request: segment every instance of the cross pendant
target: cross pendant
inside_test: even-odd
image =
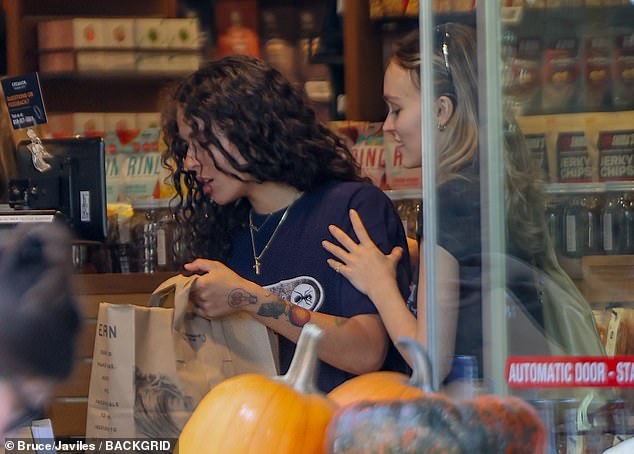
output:
[[[261,273],[261,264],[259,259],[255,258],[255,263],[253,267],[255,270],[256,275],[260,275]]]

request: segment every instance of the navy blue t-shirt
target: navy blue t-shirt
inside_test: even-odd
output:
[[[401,246],[405,253],[398,267],[398,280],[402,295],[407,295],[410,278],[409,262],[406,239],[402,223],[390,199],[378,188],[368,183],[352,182],[331,182],[305,194],[290,207],[286,218],[276,233],[267,250],[261,258],[261,275],[255,275],[253,253],[249,227],[237,233],[227,265],[243,277],[268,288],[282,298],[309,310],[337,316],[350,317],[361,314],[376,314],[377,310],[369,298],[354,288],[347,279],[330,268],[326,261],[331,255],[320,245],[323,240],[333,240],[327,226],[334,223],[356,240],[349,217],[349,208],[357,209],[372,239],[384,253],[388,253],[396,246]],[[327,392],[353,375],[320,361],[319,368],[318,386],[322,391]],[[253,215],[254,225],[261,226],[255,235],[256,251],[260,253],[276,227],[284,209],[270,217]],[[288,370],[296,345],[280,335],[280,368],[282,374]]]

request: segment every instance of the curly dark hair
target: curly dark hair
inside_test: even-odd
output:
[[[188,242],[188,259],[199,256],[221,260],[229,255],[233,236],[236,230],[247,225],[250,202],[244,198],[223,206],[205,197],[193,173],[187,171],[183,168],[188,146],[179,134],[177,123],[177,113],[182,112],[185,122],[192,127],[192,138],[206,150],[213,146],[222,153],[234,169],[219,169],[228,175],[240,179],[236,172],[247,173],[255,181],[262,182],[269,181],[285,183],[302,191],[310,191],[329,180],[356,181],[362,180],[359,166],[342,140],[318,120],[300,92],[275,69],[258,59],[240,55],[233,55],[207,64],[172,87],[166,94],[165,107],[162,117],[162,129],[168,150],[162,156],[163,165],[170,170],[172,182],[176,189],[176,215]],[[220,143],[218,132],[222,133],[238,150],[245,162],[241,165]]]

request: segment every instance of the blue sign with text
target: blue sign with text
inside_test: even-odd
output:
[[[47,119],[42,96],[38,74],[34,72],[19,76],[4,78],[1,81],[12,125],[14,129],[20,129],[40,124],[46,123]]]

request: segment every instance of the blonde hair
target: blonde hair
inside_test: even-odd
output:
[[[475,29],[466,25],[447,22],[437,27],[435,48],[433,58],[434,92],[436,97],[447,96],[453,100],[454,112],[446,126],[442,141],[438,141],[437,183],[441,184],[456,178],[469,178],[478,173],[479,160],[478,146],[479,140],[477,54]],[[545,258],[549,243],[543,210],[542,177],[528,151],[523,135],[511,115],[505,115],[504,154],[506,185],[507,236],[512,247],[539,259]],[[391,61],[409,71],[415,87],[420,88],[420,58],[419,35],[417,29],[400,40]],[[472,167],[471,172],[466,171],[468,167]]]
[[[8,195],[8,181],[15,176],[15,151],[16,147],[9,115],[4,98],[4,94],[0,85],[0,202],[7,201]]]
[[[477,165],[478,143],[479,139],[478,130],[477,65],[476,58],[477,53],[474,29],[464,24],[447,23],[438,27],[436,44],[433,57],[434,88],[436,97],[447,95],[453,100],[454,112],[447,124],[445,135],[448,139],[438,143],[438,156],[437,179],[439,184],[460,176],[462,169],[469,165]],[[414,85],[420,89],[420,58],[419,35],[417,30],[406,36],[399,42],[391,61],[409,71]],[[442,49],[443,43],[446,47],[446,55]]]

